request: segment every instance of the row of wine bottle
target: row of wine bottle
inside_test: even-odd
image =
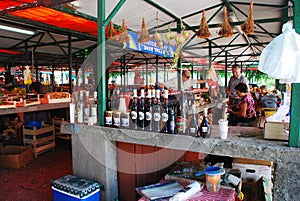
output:
[[[147,96],[144,89],[140,89],[140,96],[138,96],[137,89],[134,89],[132,97],[129,104],[128,111],[124,112],[116,111],[112,111],[111,106],[111,98],[107,98],[107,109],[105,113],[105,125],[109,127],[126,128],[136,130],[142,130],[156,132],[175,134],[175,133],[182,134],[186,134],[198,137],[208,137],[210,134],[210,127],[207,115],[207,111],[205,108],[203,119],[200,125],[198,123],[195,104],[192,104],[192,115],[188,115],[187,101],[182,91],[180,101],[169,101],[169,97],[168,90],[164,90],[162,100],[160,96],[162,92],[158,89],[153,89],[147,90]]]

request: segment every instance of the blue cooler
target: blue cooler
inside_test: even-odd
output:
[[[51,181],[52,192],[53,196],[53,201],[100,201],[100,190],[103,190],[103,186],[99,183],[92,181],[91,181],[71,175],[66,175],[62,177],[53,181]]]

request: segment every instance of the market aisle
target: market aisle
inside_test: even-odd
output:
[[[36,159],[35,157],[32,162],[25,167],[17,170],[13,169],[6,169],[0,168],[0,200],[3,201],[52,201],[52,193],[50,185],[50,180],[53,180],[67,174],[72,174],[72,165],[71,150],[69,145],[64,142],[57,145],[54,151],[49,151],[39,155]]]

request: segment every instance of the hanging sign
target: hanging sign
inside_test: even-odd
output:
[[[168,44],[164,44],[163,47],[161,47],[157,46],[157,41],[151,39],[148,42],[141,44],[138,42],[138,34],[133,32],[128,31],[129,37],[130,38],[129,42],[126,43],[126,48],[142,52],[146,53],[160,56],[168,58],[172,58],[173,56],[173,54],[176,50],[175,46]]]

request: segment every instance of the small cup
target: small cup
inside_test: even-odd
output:
[[[220,138],[223,139],[227,139],[228,131],[228,120],[224,119],[220,119],[218,122],[219,124],[219,128]]]

